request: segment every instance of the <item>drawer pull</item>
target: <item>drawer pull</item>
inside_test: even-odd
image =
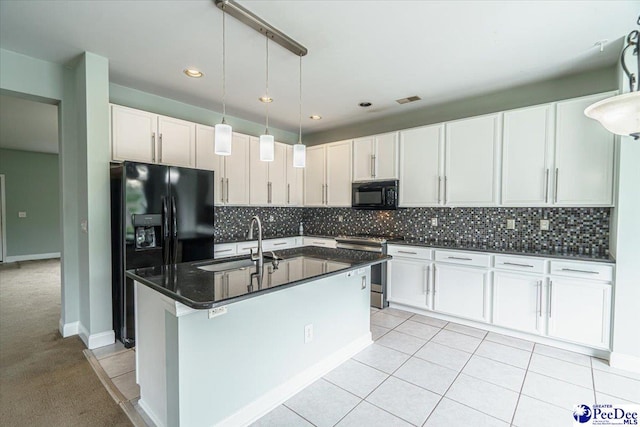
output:
[[[473,259],[471,258],[459,257],[449,256],[446,258],[451,259],[467,261],[473,261]]]
[[[214,251],[214,253],[221,253],[233,251],[232,250],[231,248],[227,249]]]
[[[325,242],[313,241],[312,243],[314,244],[325,245],[327,244]]]
[[[562,268],[561,271],[573,272],[589,274],[600,274],[599,272],[595,271],[582,270],[576,269],[566,268]]]
[[[245,247],[240,250],[248,250],[257,249],[257,246],[252,246],[250,247]]]
[[[398,250],[398,253],[408,254],[417,255],[417,253],[415,252],[410,251],[406,251]]]
[[[277,242],[279,243],[275,243],[272,245],[277,246],[285,245],[288,243],[286,242]]]
[[[533,268],[534,266],[532,265],[516,263],[506,262],[501,263],[504,265],[516,266],[521,267]]]

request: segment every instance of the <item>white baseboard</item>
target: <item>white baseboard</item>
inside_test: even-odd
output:
[[[106,331],[94,334],[89,334],[86,328],[80,322],[79,327],[79,335],[85,345],[89,349],[93,349],[101,347],[115,343],[115,334],[113,330]]]
[[[7,263],[24,261],[39,260],[57,258],[61,257],[60,251],[55,253],[51,253],[35,254],[28,255],[8,256],[3,261]]]
[[[62,319],[60,319],[59,324],[59,330],[63,338],[70,337],[68,336],[78,335],[79,331],[79,322],[77,321],[64,324]]]
[[[619,352],[613,352],[610,354],[609,365],[614,368],[640,373],[640,357],[618,353]]]
[[[152,420],[156,427],[165,427],[165,426],[161,421],[161,420],[156,414],[151,411],[146,403],[142,397],[138,400],[138,404],[148,417]]]
[[[226,427],[243,426],[251,424],[278,406],[303,389],[364,349],[372,343],[371,334],[367,333],[354,341],[350,344],[336,352],[292,378],[290,380],[265,394],[235,413],[223,420],[217,425]]]

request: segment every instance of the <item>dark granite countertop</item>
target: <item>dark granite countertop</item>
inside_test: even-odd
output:
[[[607,263],[615,263],[615,260],[607,253],[587,253],[573,250],[558,248],[558,250],[552,249],[546,249],[534,246],[522,245],[518,247],[502,247],[481,243],[454,241],[443,241],[412,239],[389,241],[388,244],[430,247],[428,248],[472,251],[511,255],[529,256],[582,261],[600,262]]]
[[[263,235],[263,240],[272,239],[278,239],[294,237],[306,237],[327,238],[332,239],[336,236],[313,235],[307,234],[303,235],[295,234],[276,234],[272,235],[267,234]],[[246,236],[237,236],[233,237],[227,237],[218,239],[214,239],[214,244],[236,243],[250,241]],[[252,240],[257,242],[257,237]]]
[[[223,271],[207,271],[201,267],[217,269],[222,264],[238,261],[249,260],[247,256],[224,258],[226,259],[191,262],[155,267],[141,268],[127,271],[126,276],[194,309],[207,309],[276,291],[345,272],[352,269],[365,267],[385,261],[391,257],[386,255],[362,251],[305,246],[275,252],[278,257],[282,258],[277,269],[274,269],[270,259],[265,257],[264,267],[261,275],[256,274],[256,267],[239,267]]]

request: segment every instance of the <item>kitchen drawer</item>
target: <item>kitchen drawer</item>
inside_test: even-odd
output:
[[[604,281],[613,281],[613,265],[596,263],[588,263],[565,261],[550,261],[550,274],[554,275],[572,277],[576,278],[597,280]]]
[[[510,256],[496,255],[494,259],[494,268],[501,270],[518,271],[528,273],[544,274],[545,270],[545,260],[542,258],[534,258],[514,256]]]
[[[295,238],[288,239],[271,239],[263,241],[263,250],[267,250],[271,251],[289,248],[295,246]]]
[[[433,260],[433,250],[428,248],[414,246],[404,245],[387,245],[387,251],[388,255],[406,258],[429,260]]]
[[[228,243],[226,244],[218,244],[214,245],[214,257],[215,259],[227,257],[236,255],[236,243]]]
[[[254,254],[255,252],[256,254],[258,246],[258,242],[256,241],[244,241],[246,242],[241,242],[237,244],[237,254],[240,255],[245,255],[250,253],[250,249],[253,249]],[[263,242],[263,251],[264,249],[264,240]]]
[[[336,241],[333,239],[322,238],[308,237],[304,237],[303,241],[305,246],[316,246],[323,247],[336,248]]]
[[[479,267],[489,268],[491,264],[491,255],[479,253],[449,251],[435,250],[435,260],[441,262],[454,263],[452,264],[465,265]]]

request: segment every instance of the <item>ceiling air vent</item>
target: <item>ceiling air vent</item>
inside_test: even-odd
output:
[[[420,100],[422,99],[418,96],[411,96],[409,97],[408,97],[396,100],[396,102],[400,104],[404,104]]]

